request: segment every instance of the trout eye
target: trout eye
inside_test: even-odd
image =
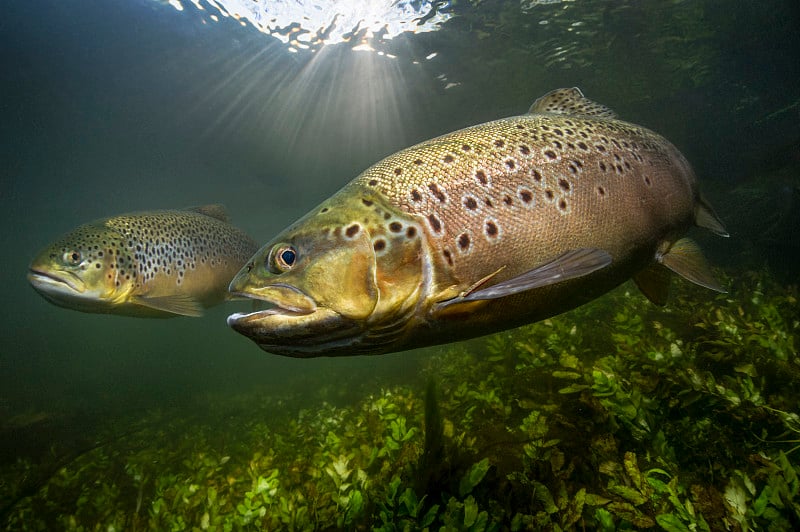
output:
[[[68,251],[63,254],[62,258],[64,263],[68,265],[74,266],[78,266],[82,261],[82,255],[79,251],[71,250],[73,251]]]
[[[269,269],[274,273],[282,273],[291,269],[297,260],[297,253],[293,246],[283,244],[275,247],[270,255],[268,262]]]

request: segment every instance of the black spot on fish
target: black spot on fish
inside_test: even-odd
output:
[[[601,171],[605,172],[607,171],[607,167],[605,163],[602,161],[599,162],[599,167]]]
[[[521,199],[524,203],[528,204],[533,200],[533,196],[532,192],[526,189],[523,189],[519,191],[520,200]]]
[[[464,201],[464,205],[467,209],[471,210],[475,210],[477,207],[477,203],[475,199],[471,197],[466,197]]]
[[[506,205],[510,206],[513,204],[513,200],[510,195],[506,195],[503,200]]]
[[[423,161],[421,159],[417,159],[412,162],[416,165],[419,166],[423,164]]]
[[[484,202],[487,207],[493,207],[493,203],[490,198],[489,199],[488,197],[484,199]]]
[[[431,183],[427,186],[431,192],[436,198],[440,202],[444,203],[446,201],[446,197],[443,191],[440,189],[436,183]]]
[[[475,176],[479,182],[483,185],[489,184],[488,183],[488,178],[486,174],[483,170],[478,170],[475,175]]]
[[[454,157],[450,154],[448,154],[443,157],[443,162],[448,163],[448,164],[453,162],[454,161]]]
[[[389,230],[396,233],[402,231],[402,224],[399,222],[394,221],[396,222],[391,222],[389,225]]]
[[[497,139],[496,141],[495,139],[494,145],[499,148],[505,147],[504,146],[505,144],[503,140],[499,139]]]
[[[557,157],[556,153],[554,151],[550,150],[546,150],[544,153],[544,154],[547,158],[551,160],[555,160]]]
[[[362,198],[362,202],[365,206],[369,206],[368,207],[373,205],[373,201],[369,200],[365,198]]]
[[[428,215],[428,220],[434,232],[439,233],[441,230],[441,223],[439,219],[433,214]]]
[[[493,221],[489,220],[487,220],[485,226],[486,234],[490,237],[495,238],[498,234],[499,230],[497,226]]]
[[[374,179],[372,179],[368,182],[369,186],[376,186],[378,183],[378,181]]]
[[[606,151],[606,150],[605,146],[599,144],[594,147],[596,148],[598,152],[605,153]]]
[[[320,213],[324,213],[323,214],[329,211],[329,208],[327,207],[325,207],[321,209]]]
[[[383,239],[379,239],[374,242],[373,246],[374,250],[379,252],[385,249],[386,247],[386,243]]]
[[[467,233],[463,233],[459,236],[458,241],[459,248],[463,251],[464,251],[468,249],[470,244],[470,239],[468,234]]]
[[[567,204],[566,200],[562,199],[561,198],[558,205],[561,210],[566,210]]]
[[[564,179],[559,179],[559,185],[563,190],[568,191],[570,190],[570,186],[569,182]]]
[[[408,227],[406,231],[406,234],[407,238],[414,238],[416,235],[416,228],[414,227]]]
[[[525,155],[529,155],[530,153],[530,149],[529,147],[525,145],[521,145],[519,148],[521,154]]]
[[[451,252],[447,249],[446,249],[444,250],[443,251],[443,255],[447,261],[448,265],[453,266],[453,261]]]
[[[510,159],[505,161],[506,166],[511,170],[513,170],[515,167],[515,161]]]
[[[421,201],[422,197],[420,193],[417,189],[412,189],[411,193],[412,201],[417,202]]]
[[[542,176],[540,172],[536,169],[533,169],[532,172],[533,177],[536,182],[541,182],[542,180]]]
[[[394,174],[398,176],[402,174],[402,168],[398,167],[394,169]]]
[[[554,198],[554,194],[553,191],[548,189],[549,190],[545,190],[545,195],[548,200],[552,200]]]
[[[647,186],[651,186],[652,183],[650,178],[648,177],[650,176],[645,176],[644,179],[644,181]]]
[[[465,144],[461,147],[463,151],[467,152],[471,150],[471,146],[467,144]]]

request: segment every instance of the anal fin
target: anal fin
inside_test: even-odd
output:
[[[635,275],[633,279],[640,291],[652,302],[657,305],[662,306],[666,305],[668,299],[671,277],[669,270],[660,264],[654,263]]]
[[[169,295],[155,297],[139,296],[134,299],[135,303],[148,308],[168,313],[192,317],[199,317],[203,315],[203,306],[196,300],[190,296],[186,295]]]
[[[727,292],[716,280],[698,245],[692,240],[688,238],[682,238],[673,244],[666,253],[657,256],[657,261],[687,280],[704,287],[722,293]]]

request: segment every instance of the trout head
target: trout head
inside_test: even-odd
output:
[[[108,312],[123,301],[128,293],[133,289],[136,274],[131,259],[124,248],[124,239],[120,233],[100,222],[83,225],[65,235],[42,250],[33,260],[29,268],[27,277],[33,288],[47,300],[56,305],[85,312]]]
[[[388,206],[387,202],[373,192],[348,187],[322,204],[259,250],[230,283],[231,294],[264,301],[270,305],[267,309],[249,313],[239,313],[229,316],[228,325],[256,342],[265,351],[288,356],[305,357],[380,353],[388,350],[405,335],[424,283],[424,265],[422,259],[422,232],[415,222]]]

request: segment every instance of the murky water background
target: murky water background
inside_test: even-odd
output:
[[[309,50],[296,49],[201,2],[202,10],[185,1],[183,12],[159,1],[12,2],[4,4],[0,21],[1,92],[0,248],[5,251],[0,276],[0,426],[24,427],[49,420],[50,430],[0,444],[0,462],[45,451],[52,439],[76,438],[80,428],[148,409],[179,406],[205,394],[297,392],[299,387],[338,389],[344,403],[349,391],[415,380],[424,353],[404,353],[373,358],[294,360],[268,355],[226,327],[223,318],[243,303],[216,308],[200,319],[144,320],[70,312],[47,303],[28,286],[24,274],[34,252],[58,235],[85,221],[128,211],[225,203],[234,222],[262,243],[378,159],[402,147],[468,125],[525,111],[535,98],[556,87],[579,86],[588,97],[614,108],[621,117],[661,132],[680,147],[694,165],[706,194],[729,224],[735,238],[722,242],[698,236],[714,263],[723,268],[768,260],[776,275],[796,282],[798,250],[796,239],[800,153],[800,19],[796,2],[645,1],[467,2],[440,6],[430,32],[373,37],[371,50],[353,50],[366,36]]]

